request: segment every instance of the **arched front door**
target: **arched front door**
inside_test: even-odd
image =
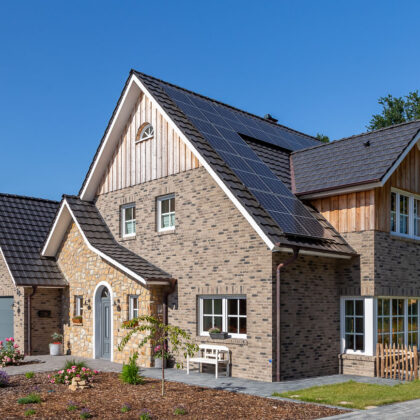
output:
[[[96,358],[111,359],[111,321],[112,323],[111,314],[111,301],[110,292],[108,288],[105,286],[97,290],[97,295],[95,299],[96,307],[96,332],[95,330]]]

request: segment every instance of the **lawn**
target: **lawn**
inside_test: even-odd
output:
[[[146,378],[144,384],[130,385],[121,382],[117,373],[100,373],[95,376],[92,388],[72,392],[66,384],[52,383],[45,373],[37,373],[29,379],[24,375],[10,376],[10,386],[0,388],[0,419],[45,418],[74,419],[86,418],[109,419],[198,419],[202,420],[209,419],[314,419],[342,413],[341,410],[310,404],[302,404],[259,397],[238,393],[187,385],[181,383],[167,382],[165,398],[160,396],[160,381]],[[40,396],[40,402],[35,401],[31,393]]]
[[[420,398],[420,380],[392,386],[361,383],[350,381],[338,384],[313,387],[297,391],[291,391],[284,393],[274,393],[273,396],[297,399],[303,401],[340,406],[351,408],[363,409],[370,407],[406,401]]]

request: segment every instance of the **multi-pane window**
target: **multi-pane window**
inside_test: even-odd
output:
[[[164,231],[171,230],[175,229],[175,197],[172,193],[171,195],[163,196],[164,197],[159,197],[157,201],[158,213],[158,222],[157,220],[158,227],[158,231]]]
[[[405,321],[405,299],[378,299],[377,314],[378,314],[377,321],[377,330],[378,336],[377,341],[380,343],[392,345],[393,344],[405,344],[405,331],[404,327]]]
[[[138,317],[139,313],[139,301],[138,296],[134,295],[130,296],[129,297],[129,320],[131,320]]]
[[[391,191],[390,228],[391,232],[401,235],[418,238],[420,238],[420,197],[398,191]]]
[[[75,312],[74,310],[75,316],[83,316],[83,297],[81,296],[75,296]]]
[[[122,236],[125,237],[135,236],[136,232],[136,219],[135,204],[129,204],[121,207],[121,222]]]
[[[247,333],[247,309],[246,298],[242,296],[216,296],[212,297],[201,297],[199,301],[200,321],[200,335],[207,335],[210,328],[217,328],[224,332],[228,332],[233,337],[241,337],[245,338]]]
[[[364,301],[361,299],[347,299],[345,302],[345,350],[364,351]]]
[[[407,303],[408,321],[408,346],[417,346],[418,342],[418,331],[419,325],[418,320],[419,308],[418,310],[419,303],[419,299],[408,299]]]
[[[152,139],[154,136],[154,129],[152,125],[150,124],[146,124],[141,130],[136,139],[136,142],[139,142]]]

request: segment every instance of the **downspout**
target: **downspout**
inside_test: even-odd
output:
[[[165,325],[168,325],[168,296],[174,292],[177,284],[177,280],[175,279],[171,279],[170,282],[170,287],[169,289],[165,291],[163,298],[163,321]]]
[[[27,308],[28,312],[27,319],[27,325],[28,331],[27,331],[28,351],[28,355],[31,355],[31,299],[35,294],[37,290],[37,286],[32,286],[32,292],[28,297],[28,301]]]
[[[281,356],[280,346],[281,342],[280,337],[280,322],[281,318],[280,313],[280,297],[281,275],[281,269],[284,268],[294,262],[297,258],[299,254],[299,247],[293,247],[293,256],[284,262],[280,263],[277,267],[276,274],[276,381],[279,382],[280,380],[280,354]]]

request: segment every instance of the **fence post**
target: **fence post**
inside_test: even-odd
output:
[[[417,346],[413,346],[413,350],[414,366],[414,379],[418,379],[418,359]]]

